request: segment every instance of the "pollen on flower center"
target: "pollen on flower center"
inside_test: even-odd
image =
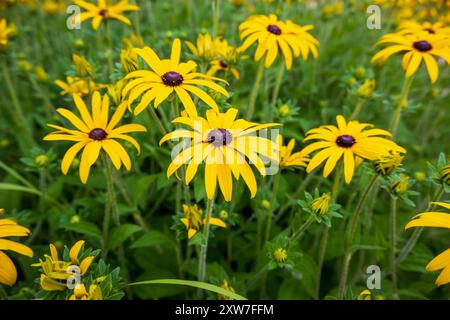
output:
[[[162,80],[165,85],[170,86],[176,86],[180,85],[183,81],[183,79],[182,75],[177,72],[171,71],[169,71],[162,76]]]
[[[228,66],[226,62],[222,60],[219,62],[219,63],[222,68],[227,68]]]
[[[422,52],[424,52],[428,51],[432,49],[432,47],[430,43],[424,40],[420,41],[414,42],[413,47],[418,50]]]
[[[232,136],[230,132],[225,129],[213,129],[215,130],[211,130],[208,134],[207,141],[214,144],[214,146],[218,147],[226,145],[230,143],[232,139]]]
[[[94,140],[100,141],[106,139],[107,135],[108,135],[106,131],[100,128],[94,128],[89,134],[89,138],[93,139]]]
[[[267,27],[267,31],[268,31],[273,34],[278,35],[280,35],[282,32],[280,28],[276,25],[270,25]]]
[[[107,13],[107,9],[102,9],[99,11],[99,15],[100,15],[104,17],[105,17]]]
[[[355,138],[349,135],[340,135],[336,140],[337,145],[344,148],[348,148],[352,147],[355,143],[356,142]]]

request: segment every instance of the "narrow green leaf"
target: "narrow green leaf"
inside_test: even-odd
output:
[[[15,191],[24,192],[34,194],[40,196],[43,194],[38,190],[34,188],[31,188],[19,185],[7,183],[0,183],[0,190]]]
[[[160,279],[156,280],[152,280],[137,282],[129,284],[130,285],[158,284],[165,284],[180,285],[189,286],[209,291],[217,293],[231,298],[237,300],[247,300],[247,298],[217,286],[208,283],[196,281],[187,280],[173,279]]]
[[[136,225],[132,224],[123,224],[113,229],[109,238],[109,240],[108,245],[109,249],[115,249],[133,234],[137,232],[142,230],[142,228]]]
[[[101,240],[102,238],[102,233],[99,227],[96,225],[92,223],[88,222],[78,222],[80,223],[68,224],[63,227],[67,230],[68,230],[88,235],[92,236]]]

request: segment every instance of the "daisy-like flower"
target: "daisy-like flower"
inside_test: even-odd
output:
[[[236,66],[239,61],[249,57],[245,55],[242,55],[240,50],[228,44],[229,43],[225,40],[220,39],[215,46],[216,55],[214,59],[210,62],[211,66],[207,73],[207,74],[212,76],[219,72],[230,72],[236,80],[240,78],[240,74]]]
[[[309,155],[301,151],[299,152],[292,153],[295,147],[295,139],[290,140],[287,146],[283,146],[283,137],[279,134],[277,140],[279,146],[280,162],[280,167],[283,168],[295,166],[296,167],[306,167],[308,162],[310,159]]]
[[[218,180],[220,189],[226,201],[230,201],[232,197],[233,177],[237,180],[242,176],[251,193],[252,198],[256,195],[257,187],[256,179],[247,159],[257,168],[262,175],[266,175],[266,170],[262,156],[270,159],[276,163],[279,159],[278,150],[278,145],[269,139],[253,135],[259,130],[278,125],[273,123],[267,124],[259,124],[236,118],[238,110],[230,107],[225,113],[217,113],[211,109],[206,112],[206,119],[201,117],[182,117],[176,118],[172,122],[186,125],[194,130],[177,130],[167,134],[161,139],[160,144],[171,139],[180,138],[190,138],[191,145],[177,154],[173,159],[167,171],[168,178],[183,165],[187,163],[185,182],[189,184],[194,177],[201,163],[205,162],[205,187],[208,198],[213,200]]]
[[[215,37],[214,40],[208,32],[204,34],[199,34],[197,38],[196,44],[189,41],[184,41],[192,53],[194,55],[198,58],[204,60],[209,61],[215,57],[216,57],[216,47],[220,39]]]
[[[50,255],[44,255],[44,259],[39,259],[39,263],[34,264],[31,266],[41,268],[42,272],[40,279],[41,288],[46,291],[62,291],[67,289],[66,280],[74,274],[68,271],[68,268],[73,265],[78,266],[80,269],[81,276],[85,275],[94,260],[95,256],[87,256],[80,260],[79,258],[80,252],[85,243],[85,240],[80,240],[73,245],[69,252],[70,261],[60,260],[58,254],[56,247],[52,244],[49,245],[50,251]]]
[[[131,161],[126,149],[116,140],[124,140],[130,142],[140,153],[140,147],[136,140],[127,134],[134,132],[144,132],[147,130],[142,125],[136,124],[128,124],[117,127],[127,108],[126,102],[119,105],[110,120],[108,120],[109,108],[109,97],[105,94],[102,98],[99,92],[93,92],[91,104],[92,112],[90,112],[82,99],[77,95],[73,95],[73,99],[78,110],[81,116],[81,119],[68,109],[61,108],[57,109],[58,113],[69,121],[76,129],[68,129],[60,126],[49,124],[49,126],[57,130],[44,137],[45,141],[57,141],[59,140],[76,142],[65,154],[62,161],[61,167],[63,174],[67,174],[71,164],[77,154],[83,149],[79,170],[80,179],[83,183],[87,182],[91,166],[96,162],[102,149],[106,152],[117,170],[121,168],[122,162],[128,171],[131,170]]]
[[[226,81],[199,73],[193,72],[197,65],[195,62],[191,61],[180,63],[181,43],[179,39],[175,39],[173,43],[170,59],[165,59],[161,60],[151,48],[145,47],[142,49],[134,49],[141,58],[147,63],[151,70],[140,70],[129,73],[124,79],[131,79],[123,89],[122,96],[125,97],[129,94],[127,101],[130,106],[138,97],[142,95],[140,102],[133,111],[135,115],[141,113],[153,100],[155,109],[174,92],[178,96],[189,115],[196,116],[197,114],[196,108],[189,92],[197,96],[217,112],[219,111],[217,104],[211,96],[197,86],[203,86],[209,88],[229,97],[228,92],[222,87],[210,80]]]
[[[258,45],[254,57],[257,62],[265,55],[265,66],[268,67],[272,65],[280,49],[284,57],[287,70],[291,69],[293,57],[298,57],[302,55],[303,60],[307,60],[310,51],[315,59],[318,55],[317,48],[319,44],[318,40],[313,37],[308,31],[314,28],[312,25],[301,26],[293,23],[291,20],[283,21],[279,21],[275,15],[271,14],[269,16],[259,15],[249,16],[239,27],[241,41],[246,38],[239,50],[244,51],[257,41]]]
[[[13,262],[3,251],[10,250],[29,257],[33,257],[33,251],[28,247],[20,243],[10,240],[4,238],[7,237],[23,237],[28,236],[31,234],[30,230],[18,224],[14,220],[2,218],[0,220],[0,284],[11,286],[14,285],[17,279],[17,271]],[[0,208],[0,215],[5,213],[5,210]]]
[[[94,91],[106,87],[106,85],[102,84],[95,83],[94,81],[90,80],[80,79],[82,78],[68,76],[66,78],[66,82],[59,80],[55,80],[55,84],[62,89],[59,95],[73,94],[77,94],[81,96],[85,96]]]
[[[405,226],[405,230],[412,227],[429,227],[446,228],[450,229],[450,214],[442,212],[425,212],[417,215]],[[442,270],[435,283],[439,286],[450,283],[450,249],[446,250],[434,258],[426,267],[426,271],[433,271]],[[437,205],[443,208],[450,210],[450,204],[442,202],[433,202],[433,204]]]
[[[375,129],[363,130],[373,125],[356,121],[349,121],[348,124],[342,115],[338,115],[336,118],[338,126],[326,125],[307,131],[304,141],[315,140],[320,140],[305,147],[302,151],[305,154],[309,154],[315,151],[323,149],[313,156],[308,165],[306,171],[309,173],[321,164],[327,159],[323,173],[324,177],[328,177],[335,167],[338,161],[343,157],[344,165],[344,174],[346,183],[350,183],[352,179],[356,165],[361,159],[374,160],[378,159],[383,155],[393,152],[407,153],[405,149],[399,146],[393,141],[379,136],[393,136],[388,131],[380,129]]]
[[[103,300],[103,295],[100,286],[93,284],[92,283],[89,287],[89,291],[87,291],[85,286],[82,282],[74,288],[74,292],[69,298],[69,300]]]
[[[185,225],[188,234],[188,238],[191,239],[200,229],[202,225],[206,224],[206,218],[203,218],[203,210],[201,209],[195,204],[193,206],[189,206],[183,203],[183,209],[184,217],[179,220]],[[212,225],[218,226],[226,229],[226,224],[220,219],[211,217],[209,223]]]
[[[445,26],[442,22],[438,22],[434,23],[426,22],[421,23],[414,21],[404,21],[398,28],[398,34],[416,34],[422,32],[427,32],[431,34],[435,34],[448,37],[450,36],[450,27]]]
[[[97,5],[81,0],[75,0],[74,3],[87,11],[81,13],[79,18],[81,22],[86,21],[84,20],[92,19],[92,26],[94,30],[98,29],[102,21],[108,19],[115,19],[120,21],[128,25],[131,25],[131,21],[123,15],[123,12],[128,11],[135,11],[140,10],[139,6],[129,3],[128,0],[122,0],[115,4],[111,4],[106,0],[98,0]]]
[[[6,50],[8,43],[9,35],[15,32],[15,28],[8,26],[6,19],[0,19],[0,52],[2,52],[5,50]]]
[[[424,31],[419,33],[409,34],[401,34],[397,33],[384,35],[378,43],[383,44],[390,43],[391,45],[383,49],[374,55],[371,60],[374,64],[379,62],[383,63],[388,60],[391,55],[400,52],[404,53],[402,61],[402,66],[405,71],[408,78],[414,75],[423,61],[427,69],[432,84],[437,81],[439,73],[439,68],[436,59],[438,56],[450,64],[450,47],[448,42],[448,38]]]

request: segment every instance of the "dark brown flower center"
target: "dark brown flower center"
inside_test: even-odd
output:
[[[227,63],[225,61],[221,60],[219,63],[221,67],[225,69],[226,68],[228,67]]]
[[[431,28],[425,28],[424,30],[431,34],[435,34],[435,31]]]
[[[102,9],[99,11],[99,15],[103,16],[104,18],[106,16],[107,12],[107,10],[106,9]]]
[[[94,140],[100,141],[106,139],[107,135],[106,131],[100,128],[94,128],[89,134],[89,138],[93,139]]]
[[[336,144],[341,147],[345,148],[349,148],[353,146],[354,145],[356,141],[355,138],[349,135],[340,135],[336,140]]]
[[[413,47],[418,50],[422,52],[424,52],[428,51],[432,49],[432,47],[430,43],[424,40],[422,41],[420,41],[414,42]]]
[[[177,72],[171,71],[169,71],[162,76],[162,80],[165,85],[170,86],[176,86],[180,85],[183,81],[183,77]]]
[[[276,25],[270,25],[267,27],[267,31],[268,31],[273,34],[278,35],[280,35],[282,32],[280,28]]]
[[[218,147],[226,145],[230,143],[232,139],[232,136],[230,132],[225,129],[219,128],[221,129],[217,129],[211,130],[208,134],[207,141],[214,144],[214,146]]]

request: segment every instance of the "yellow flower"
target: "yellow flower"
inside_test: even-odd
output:
[[[77,117],[74,113],[67,109],[61,108],[57,109],[58,113],[69,121],[77,130],[67,129],[60,126],[49,124],[48,126],[58,130],[43,137],[47,141],[55,141],[59,140],[72,141],[76,142],[65,154],[61,166],[63,174],[67,174],[70,165],[77,154],[82,149],[84,149],[81,159],[79,170],[80,178],[83,183],[87,182],[91,166],[95,163],[102,149],[106,152],[116,169],[119,170],[123,163],[128,172],[131,168],[131,160],[127,152],[124,148],[117,140],[124,140],[130,142],[140,153],[140,147],[136,140],[127,133],[147,131],[144,126],[137,124],[128,124],[117,127],[126,110],[126,103],[122,103],[116,110],[108,122],[109,107],[109,97],[105,94],[102,99],[101,95],[97,91],[93,93],[91,104],[92,112],[89,111],[85,103],[78,95],[74,94],[73,99],[82,118]]]
[[[42,7],[44,11],[45,12],[49,14],[64,13],[65,13],[66,9],[66,3],[65,1],[57,0],[44,0]]]
[[[306,171],[309,173],[321,164],[327,159],[323,173],[324,177],[328,177],[342,156],[344,160],[344,175],[346,183],[351,182],[358,159],[376,160],[382,155],[387,154],[392,151],[406,153],[405,149],[399,146],[395,142],[378,136],[392,136],[388,131],[380,129],[375,129],[363,130],[367,127],[371,127],[372,125],[355,121],[349,121],[348,124],[341,114],[336,117],[338,126],[327,125],[307,131],[305,141],[316,139],[322,140],[313,143],[304,148],[301,152],[308,154],[317,150],[324,149],[313,156],[307,167]]]
[[[23,237],[28,236],[31,234],[30,230],[18,224],[11,219],[1,218],[0,221],[0,284],[11,286],[14,285],[17,279],[17,271],[13,262],[3,251],[10,250],[29,257],[33,257],[33,251],[27,246],[11,240],[5,239],[5,237]],[[0,215],[5,213],[5,210],[0,208]]]
[[[225,278],[220,286],[222,288],[233,293],[235,293],[235,292],[234,288],[229,285],[227,280]],[[224,295],[219,294],[218,296],[219,300],[234,300],[234,299]]]
[[[401,34],[397,33],[384,35],[378,43],[380,44],[391,43],[389,47],[383,49],[372,57],[372,62],[375,63],[379,62],[384,63],[392,55],[399,52],[404,52],[402,62],[402,66],[406,73],[406,77],[412,77],[418,69],[423,60],[432,83],[437,81],[439,73],[439,68],[435,57],[439,57],[445,60],[447,64],[450,63],[450,47],[448,44],[448,38],[434,34],[425,31],[412,34]]]
[[[361,292],[360,293],[358,296],[357,300],[371,300],[371,292],[367,289],[366,289]]]
[[[229,45],[226,40],[218,39],[215,44],[216,58],[210,62],[211,66],[207,73],[207,74],[212,76],[219,72],[225,72],[229,71],[235,79],[240,79],[240,74],[236,66],[240,60],[248,58],[246,55],[242,55],[239,49]]]
[[[284,248],[283,248],[278,248],[273,252],[273,256],[276,262],[281,263],[287,262],[286,261],[288,257],[287,252]]]
[[[419,181],[417,182],[421,182],[425,181],[425,180],[427,176],[425,172],[421,171],[416,171],[418,172],[415,172],[414,176],[415,180]]]
[[[287,146],[283,146],[283,139],[281,135],[278,135],[278,141],[280,158],[279,163],[281,168],[292,167],[290,166],[306,167],[309,160],[309,156],[303,152],[298,152],[292,153],[295,146],[295,139],[290,140]]]
[[[271,14],[269,16],[259,15],[249,16],[239,27],[241,41],[246,38],[239,50],[244,51],[254,43],[258,41],[258,46],[254,57],[257,62],[266,54],[265,59],[265,66],[270,67],[276,58],[280,49],[284,57],[287,70],[291,69],[293,57],[298,57],[302,55],[303,59],[307,60],[310,51],[315,59],[318,56],[317,47],[319,43],[308,31],[314,28],[312,25],[301,26],[293,23],[291,20],[283,21],[279,21],[275,15]]]
[[[62,90],[60,93],[61,95],[72,94],[77,94],[83,96],[87,95],[91,92],[105,87],[105,84],[97,84],[91,80],[86,80],[75,77],[68,76],[66,79],[67,83],[60,80],[55,80],[55,84],[59,86]]]
[[[92,76],[93,70],[92,66],[88,62],[85,57],[77,55],[78,54],[72,54],[72,59],[75,64],[76,70],[76,72],[78,76],[83,77]]]
[[[325,193],[323,195],[319,197],[314,199],[311,204],[311,209],[312,209],[314,213],[321,215],[327,215],[329,210],[329,206],[331,199],[330,195],[329,195]]]
[[[133,33],[129,36],[122,39],[123,44],[126,49],[141,48],[145,46],[144,42],[142,38]]]
[[[161,60],[151,48],[147,47],[140,49],[134,49],[139,56],[148,64],[152,71],[146,70],[140,70],[129,73],[124,79],[134,79],[125,86],[122,94],[125,98],[129,93],[128,102],[129,106],[142,94],[141,100],[134,110],[134,114],[140,114],[153,100],[155,109],[174,92],[179,98],[190,116],[197,116],[196,108],[192,99],[188,92],[190,92],[197,96],[213,109],[218,112],[218,107],[215,101],[206,93],[201,89],[196,86],[200,85],[215,90],[228,97],[230,96],[227,91],[217,84],[207,79],[212,79],[226,82],[220,79],[211,77],[197,72],[193,72],[197,65],[194,61],[190,61],[180,64],[181,43],[179,39],[175,39],[172,46],[171,58]]]
[[[359,87],[357,91],[357,95],[362,98],[368,99],[372,97],[374,89],[375,89],[376,82],[375,80],[367,79],[366,79],[363,84]]]
[[[450,164],[446,166],[445,166],[441,169],[440,169],[439,173],[441,177],[443,183],[450,185]]]
[[[89,287],[89,292],[86,291],[86,286],[82,283],[81,283],[74,288],[74,294],[69,297],[69,300],[103,300],[103,297],[101,289],[98,285],[92,284]]]
[[[183,209],[184,217],[179,220],[185,225],[188,234],[188,238],[191,239],[200,229],[202,225],[206,224],[206,220],[203,216],[203,210],[201,209],[195,204],[193,206],[189,206],[183,203]],[[226,224],[220,219],[211,217],[209,223],[221,227],[226,228]]]
[[[121,50],[120,57],[121,65],[124,72],[129,73],[134,71],[137,70],[138,66],[137,55],[135,51],[131,49],[124,49],[126,50]]]
[[[107,86],[107,90],[112,99],[113,103],[117,106],[121,104],[123,102],[122,91],[122,90],[124,86],[125,85],[124,80],[120,80],[113,84]]]
[[[140,10],[139,6],[128,3],[128,0],[122,0],[115,4],[110,4],[110,2],[105,0],[98,0],[97,5],[92,4],[88,2],[81,0],[75,0],[74,3],[87,11],[80,13],[80,21],[82,22],[88,19],[92,19],[92,26],[95,31],[99,28],[101,22],[106,19],[115,19],[120,21],[128,25],[131,25],[131,21],[123,15],[123,12],[128,11],[135,11]]]
[[[439,22],[435,23],[425,22],[421,23],[414,21],[404,21],[398,28],[397,32],[400,34],[414,34],[419,33],[425,31],[431,34],[435,34],[450,37],[450,27],[445,26],[443,23]]]
[[[80,261],[78,257],[81,250],[85,243],[85,240],[80,240],[73,245],[69,252],[70,261],[59,260],[58,253],[55,245],[51,244],[49,245],[50,251],[50,255],[44,255],[45,260],[39,259],[39,263],[31,265],[34,267],[39,267],[43,270],[40,279],[41,288],[46,291],[62,291],[67,289],[66,280],[74,274],[68,270],[70,266],[78,266],[80,271],[80,276],[85,275],[93,261],[95,257],[93,256],[88,256]]]
[[[390,152],[390,153],[382,155],[380,155],[380,157],[374,161],[375,171],[379,174],[386,176],[390,174],[399,166],[400,166],[403,160],[404,156],[398,152]]]
[[[336,2],[336,3],[324,6],[322,10],[322,13],[325,18],[328,18],[334,15],[340,15],[342,14],[344,9],[344,5],[342,1],[341,1]]]
[[[232,197],[233,175],[237,180],[242,176],[251,193],[252,198],[256,195],[257,187],[256,179],[250,166],[247,162],[246,157],[252,162],[262,175],[266,175],[266,169],[260,155],[269,158],[273,161],[278,161],[278,148],[277,144],[266,138],[251,135],[262,129],[278,125],[273,123],[267,124],[259,124],[240,119],[236,120],[238,110],[234,108],[229,108],[226,113],[217,113],[213,110],[207,110],[206,119],[198,116],[194,118],[190,117],[181,117],[174,119],[172,123],[180,123],[191,127],[193,131],[182,129],[166,134],[160,141],[160,145],[169,139],[182,138],[187,138],[191,139],[191,145],[177,154],[173,159],[167,171],[169,177],[180,168],[183,164],[188,163],[186,173],[185,181],[188,185],[196,174],[199,164],[205,162],[205,187],[208,198],[213,200],[218,180],[220,189],[226,201],[230,201]]]
[[[405,226],[405,230],[412,227],[429,227],[446,228],[450,229],[450,214],[441,212],[425,212],[417,215]],[[439,286],[450,283],[450,249],[446,250],[434,258],[426,267],[426,271],[433,271],[442,270],[442,271],[436,280],[436,285]],[[442,202],[432,202],[436,205],[450,210],[450,204]]]
[[[410,177],[404,174],[400,174],[398,178],[391,183],[390,187],[393,193],[397,195],[401,195],[405,193],[408,189],[410,185]]]
[[[36,67],[35,71],[37,78],[40,82],[44,82],[44,83],[48,81],[49,80],[49,76],[48,75],[44,68],[40,66],[39,66],[37,67]]]
[[[216,43],[221,40],[218,38],[213,39],[209,33],[208,33],[198,35],[196,45],[189,41],[185,41],[186,44],[192,53],[192,54],[201,59],[208,61],[216,57]]]
[[[12,27],[7,25],[7,23],[6,19],[0,19],[0,52],[2,52],[6,50],[8,43],[8,41],[9,35],[15,32],[15,28]]]

